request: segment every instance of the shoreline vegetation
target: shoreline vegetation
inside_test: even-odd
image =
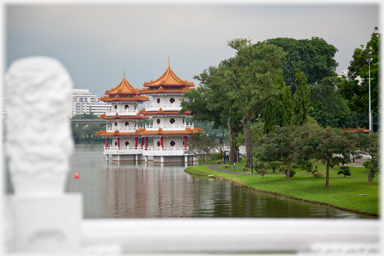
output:
[[[336,174],[340,169],[336,166],[330,170],[330,178],[331,182],[329,188],[324,188],[324,181],[325,177],[317,178],[301,169],[296,169],[296,175],[290,179],[287,180],[285,175],[276,170],[274,175],[270,169],[263,177],[254,170],[253,173],[249,170],[243,171],[246,164],[244,160],[236,164],[235,170],[233,165],[228,165],[228,170],[223,163],[215,161],[194,166],[190,166],[185,169],[186,173],[198,176],[202,176],[232,183],[238,186],[246,188],[259,193],[265,193],[304,202],[332,207],[341,210],[378,218],[379,218],[379,193],[380,177],[375,178],[372,183],[367,184],[367,173],[365,168],[350,165],[351,176],[346,178],[342,175]],[[320,172],[325,172],[325,165],[320,162],[316,162],[315,164]]]

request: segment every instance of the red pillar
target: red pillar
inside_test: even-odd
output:
[[[186,151],[187,149],[187,136],[185,136],[184,139],[184,145]]]
[[[110,139],[106,138],[106,147],[108,148],[109,145],[108,144],[109,140]]]
[[[142,149],[144,146],[144,138],[142,136]]]
[[[135,147],[137,150],[138,146],[138,137],[135,137]]]
[[[163,138],[162,136],[160,140],[162,149],[163,149]]]
[[[117,139],[118,145],[119,149],[120,147],[120,138]]]
[[[145,137],[145,150],[147,150],[148,142],[148,137]]]

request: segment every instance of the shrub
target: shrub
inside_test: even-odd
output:
[[[263,169],[258,170],[258,174],[259,172],[264,180],[264,176],[267,172],[267,169],[263,168]]]
[[[273,162],[269,162],[267,166],[268,166],[268,168],[273,170],[273,174],[275,174],[276,169],[278,168],[280,163],[275,161],[271,161]]]
[[[279,171],[284,173],[287,169],[287,166],[285,165],[281,166],[280,166],[278,170],[279,170]]]
[[[337,175],[338,173],[338,175],[343,174],[344,176],[345,179],[346,177],[347,176],[351,176],[350,170],[348,166],[341,166],[340,169],[342,170],[338,171]]]
[[[319,178],[323,177],[323,173],[319,172],[321,171],[317,171],[313,173],[313,176],[317,178]]]

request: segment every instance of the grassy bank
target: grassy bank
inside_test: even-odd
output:
[[[329,188],[325,188],[325,166],[321,163],[315,163],[320,171],[324,174],[323,178],[317,178],[303,170],[299,169],[296,170],[296,175],[289,180],[283,175],[277,171],[274,175],[270,169],[262,179],[261,175],[253,175],[249,172],[243,172],[242,167],[246,166],[244,160],[236,165],[236,172],[246,173],[249,175],[244,175],[230,174],[211,170],[206,167],[213,164],[207,164],[189,167],[185,169],[186,173],[204,176],[213,175],[218,179],[224,179],[255,190],[274,193],[285,196],[291,197],[296,199],[330,205],[339,208],[367,214],[379,215],[379,189],[380,177],[375,178],[372,183],[368,184],[366,171],[364,167],[350,167],[352,176],[346,178],[342,175],[337,175],[339,168],[330,169],[330,182]],[[224,170],[224,163],[218,166]],[[228,170],[234,171],[233,164]],[[360,194],[366,194],[366,196],[360,196]]]

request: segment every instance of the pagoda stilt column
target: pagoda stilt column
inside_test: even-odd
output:
[[[163,144],[163,137],[160,138],[161,145],[162,151],[164,147]]]
[[[186,151],[187,149],[187,136],[185,136],[184,139],[184,145]]]

